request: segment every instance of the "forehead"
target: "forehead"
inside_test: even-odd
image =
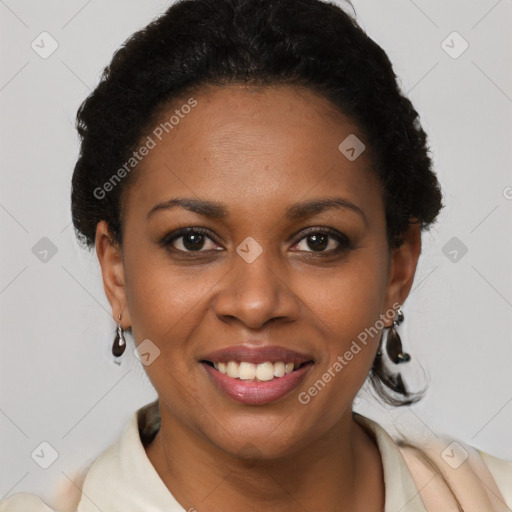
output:
[[[379,181],[371,170],[368,152],[364,151],[354,161],[339,149],[344,140],[362,140],[363,136],[357,126],[326,100],[308,89],[288,86],[256,87],[233,85],[224,87],[210,87],[188,97],[183,97],[164,110],[151,131],[143,135],[151,137],[154,146],[137,167],[136,185],[129,193],[128,202],[130,206],[150,207],[152,203],[162,201],[178,195],[195,196],[221,201],[240,210],[269,202],[287,204],[312,196],[340,193],[350,197],[354,202],[366,203],[380,200]]]

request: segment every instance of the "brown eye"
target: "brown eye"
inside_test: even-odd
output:
[[[205,230],[196,228],[186,228],[167,235],[161,240],[160,245],[166,248],[171,248],[177,251],[184,252],[204,252],[207,250],[219,250],[217,245],[210,236],[207,235]]]
[[[331,229],[323,230],[316,229],[311,231],[305,236],[296,244],[299,251],[323,253],[335,253],[346,249],[349,247],[350,243],[349,239],[343,234]]]

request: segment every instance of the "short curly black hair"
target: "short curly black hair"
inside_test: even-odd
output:
[[[72,177],[72,219],[79,242],[89,248],[94,247],[97,222],[105,219],[114,242],[122,246],[122,198],[133,179],[133,172],[105,195],[96,192],[127,162],[153,122],[172,101],[207,86],[239,84],[262,86],[279,84],[306,87],[327,99],[359,127],[372,162],[372,168],[383,186],[388,248],[400,247],[410,222],[420,223],[422,231],[431,227],[443,206],[441,189],[432,167],[426,135],[420,124],[418,112],[400,90],[391,62],[382,48],[367,36],[352,16],[337,5],[320,0],[178,0],[162,15],[129,38],[115,54],[103,73],[100,83],[79,108],[77,115],[77,129],[81,139],[80,153]],[[396,405],[411,403],[412,399],[400,379],[394,381],[382,367],[373,366],[371,377],[408,400],[400,402],[386,395],[381,385],[375,388],[387,401]]]

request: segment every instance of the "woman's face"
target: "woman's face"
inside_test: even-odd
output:
[[[155,144],[138,166],[136,181],[125,197],[122,261],[116,248],[107,242],[105,222],[98,225],[97,250],[103,271],[105,288],[116,318],[121,311],[123,328],[131,327],[137,345],[145,340],[146,371],[159,396],[163,423],[201,437],[230,453],[236,453],[253,444],[264,458],[288,454],[320,439],[351,414],[352,401],[368,375],[377,350],[383,324],[390,326],[397,303],[402,303],[409,292],[419,251],[419,230],[399,249],[388,252],[383,198],[378,180],[370,170],[367,150],[360,153],[362,136],[355,125],[312,91],[284,86],[255,89],[239,86],[204,89],[187,103],[187,98],[162,115],[162,124],[177,115],[167,133],[158,122],[150,136]]]

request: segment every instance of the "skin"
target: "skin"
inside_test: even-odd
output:
[[[352,418],[352,401],[369,373],[380,339],[378,334],[305,406],[298,401],[297,393],[308,390],[349,348],[354,339],[396,303],[403,304],[411,288],[421,247],[420,225],[411,223],[402,246],[390,251],[387,243],[382,189],[371,169],[367,150],[352,163],[337,148],[350,133],[364,140],[357,127],[323,98],[306,89],[284,86],[257,88],[233,85],[204,88],[194,96],[199,104],[145,158],[137,171],[135,186],[128,189],[123,202],[123,247],[117,247],[111,240],[106,222],[97,225],[96,248],[102,271],[104,287],[116,321],[120,312],[124,330],[130,327],[137,344],[148,338],[160,349],[160,356],[145,369],[159,396],[162,427],[145,452],[165,484],[186,510],[193,507],[199,511],[279,510],[284,511],[383,511],[384,489],[381,458],[373,437]],[[277,344],[312,355],[315,362],[298,389],[274,403],[257,406],[242,405],[223,394],[211,382],[197,358],[209,351],[242,343],[250,338],[257,344]],[[224,203],[229,215],[223,219],[211,219],[178,206],[146,216],[155,204],[182,196]],[[284,213],[296,202],[331,197],[343,197],[363,210],[364,216],[349,208],[330,208],[301,219],[288,220]],[[211,233],[198,253],[180,237],[167,248],[158,245],[162,237],[183,227],[203,227]],[[349,247],[330,237],[324,248],[313,245],[304,230],[312,227],[333,229],[349,237]],[[250,235],[264,250],[256,260],[248,264],[235,250]],[[186,99],[163,112],[162,120],[167,119]]]

